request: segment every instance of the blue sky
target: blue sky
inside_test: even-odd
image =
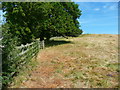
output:
[[[82,14],[80,18],[78,20],[80,23],[81,27],[80,28],[85,32],[83,33],[96,34],[118,34],[118,3],[116,2],[77,2],[75,3],[79,4],[79,9],[82,10]],[[2,12],[0,9],[0,14],[1,16]],[[0,16],[0,21],[3,17]]]
[[[83,33],[96,34],[118,34],[118,3],[116,2],[77,2],[75,3],[79,4],[79,9],[82,10],[82,14],[80,18],[78,19],[80,23],[81,27],[80,28],[85,32]]]

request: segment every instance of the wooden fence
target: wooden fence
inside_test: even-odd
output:
[[[13,70],[10,76],[12,76],[10,77],[14,76],[15,73],[19,72],[20,69],[26,64],[30,62],[33,57],[35,57],[41,48],[41,42],[38,40],[35,41],[29,44],[23,45],[23,44],[20,46],[18,46],[12,51],[11,52],[8,59],[10,59],[10,61],[13,61],[13,64],[11,64],[11,67]]]
[[[13,47],[9,53],[3,52],[5,51],[1,52],[1,54],[3,53],[6,57],[7,55],[6,59],[3,64],[4,64],[2,68],[4,68],[4,71],[2,73],[2,81],[4,82],[2,82],[5,86],[8,82],[9,84],[12,80],[12,78],[15,74],[16,76],[18,72],[19,73],[23,67],[26,67],[26,63],[27,65],[30,61],[31,63],[32,58],[37,56],[37,55],[41,48],[42,50],[44,47],[44,41],[36,40],[31,43],[24,45],[23,44],[14,48]],[[4,50],[1,48],[5,48],[5,46],[2,46],[2,42],[1,44],[2,38],[0,38],[0,50]],[[4,57],[0,57],[0,59],[4,59]],[[0,77],[1,78],[1,75]],[[0,83],[1,85],[1,82]],[[0,80],[1,81],[1,79]]]

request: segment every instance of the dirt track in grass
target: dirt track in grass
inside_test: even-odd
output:
[[[79,37],[75,38],[64,39],[62,38],[55,39],[54,38],[55,42],[51,44],[43,50],[40,51],[37,58],[38,63],[39,63],[35,70],[31,72],[27,81],[23,82],[22,83],[20,87],[33,88],[109,88],[118,87],[118,35],[102,34],[93,34],[89,35],[83,35]]]

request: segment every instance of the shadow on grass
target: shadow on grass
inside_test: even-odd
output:
[[[73,43],[71,41],[59,40],[49,40],[51,41],[46,41],[45,43],[45,47],[47,47],[59,45],[64,44]]]

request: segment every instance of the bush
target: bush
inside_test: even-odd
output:
[[[9,32],[9,25],[8,24],[4,24],[2,27],[2,38],[3,36],[2,42],[2,46],[4,46],[2,49],[2,75],[3,81],[2,79],[3,83],[2,81],[3,86],[5,86],[12,80],[11,75],[11,74],[14,70],[15,66],[14,64],[15,60],[14,62],[11,57],[12,57],[13,53],[11,52],[15,49],[15,45],[16,46],[18,42],[17,37],[12,37],[11,33],[10,35]]]
[[[14,36],[13,38],[12,32],[10,35],[9,30],[9,26],[10,25],[6,24],[4,25],[3,26],[2,31],[3,37],[2,42],[2,46],[5,46],[2,49],[2,79],[3,79],[2,81],[3,87],[8,87],[13,80],[13,77],[18,75],[21,70],[22,70],[25,65],[26,68],[26,66],[30,61],[31,63],[31,59],[35,56],[36,56],[39,51],[40,45],[39,46],[40,42],[37,40],[36,40],[33,42],[29,44],[27,43],[24,47],[24,44],[21,48],[21,46],[19,47],[17,46],[21,44],[18,42],[18,38]]]

